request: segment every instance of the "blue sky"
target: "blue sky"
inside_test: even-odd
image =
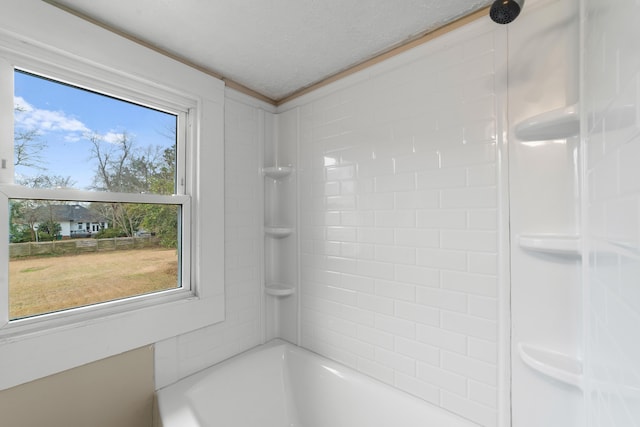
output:
[[[16,131],[37,130],[39,142],[46,142],[46,149],[40,153],[44,170],[40,171],[32,168],[16,167],[16,177],[27,176],[34,176],[40,173],[50,175],[71,176],[75,188],[86,189],[90,186],[95,173],[96,163],[91,154],[92,145],[86,136],[93,134],[98,136],[107,143],[114,143],[124,131],[133,138],[135,146],[140,149],[150,146],[170,147],[176,143],[166,136],[167,130],[175,127],[175,116],[80,89],[57,83],[20,72],[15,72],[14,104],[24,111],[16,112],[14,124]]]

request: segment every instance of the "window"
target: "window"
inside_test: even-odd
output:
[[[77,87],[22,70],[15,70],[14,75],[14,185],[6,189],[9,202],[9,321],[95,304],[190,286],[181,282],[183,236],[180,232],[189,228],[183,223],[181,213],[190,198],[178,194],[177,182],[184,182],[185,177],[177,175],[179,159],[183,160],[185,134],[178,133],[179,121],[186,121],[186,113],[163,111]],[[55,188],[85,190],[76,194],[69,190],[67,200],[59,200]],[[70,233],[73,220],[86,220],[83,232]],[[87,191],[98,191],[110,199],[108,203],[93,200]],[[122,193],[135,194],[140,203],[122,203]],[[22,190],[32,190],[29,197],[21,197]],[[102,231],[100,222],[107,225]]]
[[[12,2],[0,16],[0,206],[0,240],[6,249],[0,252],[0,360],[9,367],[0,378],[0,390],[209,325],[224,319],[224,179],[223,122],[224,84],[220,81],[60,11],[43,2]],[[108,284],[109,268],[93,255],[131,253],[135,255],[115,263],[116,269],[134,274],[156,261],[149,255],[166,254],[164,276],[151,281],[158,287],[124,284],[118,292],[88,297],[82,282],[87,280]],[[100,273],[102,277],[69,279],[68,294],[55,304],[45,298],[54,294],[32,277],[51,277],[57,261],[67,259],[75,274]],[[119,149],[130,142],[135,143],[135,161],[120,169],[104,168],[101,179],[96,173],[95,159],[102,168],[118,157]],[[160,118],[151,144],[142,130],[131,123],[137,112]],[[97,112],[110,119],[118,116],[111,107],[129,112],[102,128],[85,115],[88,105],[99,105]],[[20,247],[43,252],[37,256],[9,257],[11,241]],[[63,128],[71,132],[53,139],[43,131],[28,134],[37,123],[50,130]],[[26,282],[34,289],[34,299],[20,290],[19,274],[31,275]],[[15,270],[12,264],[23,259],[50,261]],[[31,84],[39,87],[40,95],[51,94],[47,105],[27,90]],[[79,108],[68,108],[63,104],[82,97],[93,100]],[[32,151],[26,153],[14,150],[23,141]],[[16,112],[17,100],[25,101]],[[146,161],[152,156],[161,163]],[[51,24],[58,29],[52,36]]]

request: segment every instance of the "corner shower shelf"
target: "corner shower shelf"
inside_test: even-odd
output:
[[[263,175],[270,178],[275,179],[280,179],[289,176],[293,172],[293,168],[288,166],[282,167],[275,166],[273,167],[266,167],[262,169]]]
[[[283,238],[288,236],[292,234],[294,230],[293,228],[287,227],[270,226],[266,226],[264,230],[265,230],[265,234],[271,237],[278,238]]]
[[[515,136],[522,141],[539,141],[570,138],[579,134],[580,126],[579,109],[577,103],[569,106],[549,111],[529,118],[519,123],[515,126]]]
[[[546,376],[561,382],[575,387],[582,391],[583,387],[583,365],[581,360],[562,353],[524,343],[518,343],[518,352],[520,357],[525,364],[536,371]]]
[[[294,287],[289,285],[278,283],[270,283],[265,285],[265,293],[272,296],[281,297],[292,295],[295,291]]]
[[[581,240],[579,236],[574,235],[552,234],[527,234],[519,236],[519,244],[521,248],[532,251],[550,254],[554,255],[571,256],[577,257],[581,255]]]

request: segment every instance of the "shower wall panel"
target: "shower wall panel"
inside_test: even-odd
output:
[[[514,427],[561,427],[583,425],[583,399],[580,389],[541,372],[536,366],[559,368],[548,360],[562,360],[574,369],[569,373],[579,372],[582,355],[581,270],[580,249],[555,251],[550,243],[555,239],[562,244],[579,242],[580,216],[579,144],[578,121],[574,120],[571,132],[545,131],[544,116],[569,120],[572,116],[563,114],[578,102],[579,50],[579,17],[577,1],[536,0],[527,2],[524,12],[509,28],[509,178],[510,198],[512,346],[512,418]],[[543,124],[537,127],[530,123]]]
[[[167,340],[155,344],[156,389],[261,343],[262,326],[261,305],[261,263],[263,238],[261,232],[263,213],[260,183],[262,179],[259,171],[262,165],[261,144],[264,131],[260,126],[258,118],[260,105],[251,99],[228,89],[225,104],[225,294],[226,316],[223,322]]]
[[[640,4],[636,2],[612,2],[605,0],[584,0],[585,18],[584,122],[583,126],[586,148],[586,205],[587,218],[585,230],[588,251],[585,256],[588,297],[586,301],[587,341],[587,416],[589,427],[640,426],[640,331],[640,209],[640,50]]]
[[[498,89],[507,80],[503,63],[505,31],[487,22],[477,22],[293,102],[300,110],[300,181],[301,345],[485,426],[498,425],[499,374],[499,281],[498,277],[500,230],[499,216],[500,118],[503,96]]]

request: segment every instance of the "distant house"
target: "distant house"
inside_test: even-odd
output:
[[[108,221],[105,217],[77,204],[69,205],[52,205],[42,209],[47,209],[46,216],[50,215],[52,220],[60,224],[61,228],[60,235],[64,238],[71,238],[90,237],[102,230],[108,228]]]

